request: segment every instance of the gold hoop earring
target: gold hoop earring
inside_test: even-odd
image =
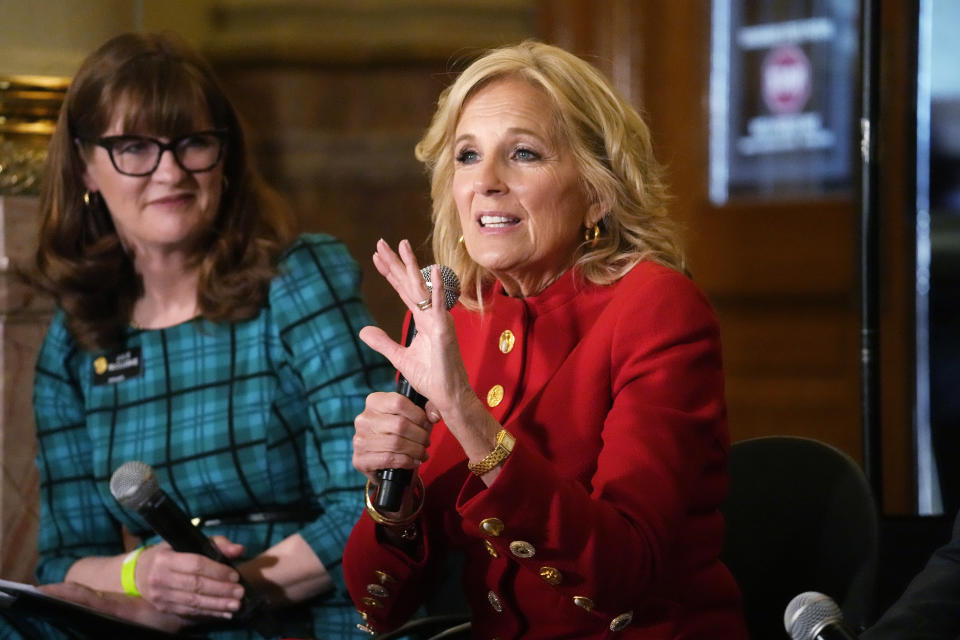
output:
[[[464,241],[464,236],[461,234],[458,238],[457,242],[459,243],[457,244],[463,245]]]
[[[584,238],[591,248],[595,247],[598,243],[598,240],[600,233],[599,225],[596,222],[591,230],[588,226],[585,229]]]
[[[89,207],[91,203],[91,193],[89,190],[84,192],[83,197],[83,202],[85,206]]]

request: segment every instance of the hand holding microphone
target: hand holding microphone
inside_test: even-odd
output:
[[[138,461],[128,461],[116,469],[111,478],[110,485],[111,493],[121,506],[137,512],[157,534],[161,536],[177,552],[199,554],[235,569],[232,563],[206,535],[194,525],[182,510],[159,486],[152,468],[145,463]],[[255,629],[266,638],[275,635],[273,619],[263,614],[267,601],[239,576],[239,583],[243,588],[241,608],[233,616],[234,620],[242,621],[251,620]],[[205,580],[209,587],[219,581],[211,577],[194,574],[189,577],[189,585],[183,584],[194,592],[191,600],[195,603],[209,603],[211,610],[215,610],[215,596],[198,593]],[[172,612],[181,615],[189,615],[189,611],[180,611],[185,605],[181,603],[171,603]],[[187,581],[188,577],[185,573],[182,580]]]
[[[391,512],[399,510],[405,488],[409,485],[413,470],[404,468],[378,469],[379,487],[375,503],[378,509]],[[445,309],[450,310],[457,302],[460,292],[459,280],[453,270],[441,264],[439,270],[444,290]],[[418,407],[424,408],[427,399],[418,393],[400,373],[397,384],[397,392],[412,400]],[[432,294],[432,266],[421,268],[421,275],[424,279],[429,293]],[[409,346],[417,331],[411,315],[411,321],[404,346]],[[430,306],[430,297],[416,304],[423,311]]]

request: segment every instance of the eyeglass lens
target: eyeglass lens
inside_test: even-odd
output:
[[[109,150],[116,169],[122,173],[133,175],[146,175],[153,172],[159,164],[161,153],[169,148],[174,154],[176,161],[184,170],[192,172],[202,172],[213,168],[219,161],[223,143],[220,137],[211,133],[195,133],[174,140],[167,144],[148,138],[133,136],[123,136],[111,141]]]

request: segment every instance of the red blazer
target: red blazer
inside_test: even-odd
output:
[[[473,635],[478,638],[609,638],[746,640],[739,593],[733,578],[719,560],[724,528],[718,508],[727,491],[726,460],[729,448],[718,327],[708,302],[688,277],[654,263],[643,262],[612,286],[594,286],[569,272],[536,298],[507,298],[498,285],[482,315],[454,308],[459,343],[473,388],[502,425],[516,436],[516,446],[489,489],[468,471],[462,448],[441,422],[434,429],[427,462],[419,469],[426,488],[420,553],[411,558],[391,545],[377,543],[376,526],[365,512],[353,530],[344,554],[344,572],[351,595],[370,627],[382,632],[406,620],[438,581],[446,548],[461,549],[466,558],[462,583],[472,611]]]

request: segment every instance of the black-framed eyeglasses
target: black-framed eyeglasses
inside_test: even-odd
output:
[[[186,134],[173,139],[166,143],[151,137],[131,135],[108,136],[85,141],[106,149],[113,165],[118,172],[126,176],[142,177],[152,174],[159,165],[163,152],[169,150],[180,168],[189,173],[199,173],[211,170],[220,162],[228,135],[224,130],[208,130]]]

